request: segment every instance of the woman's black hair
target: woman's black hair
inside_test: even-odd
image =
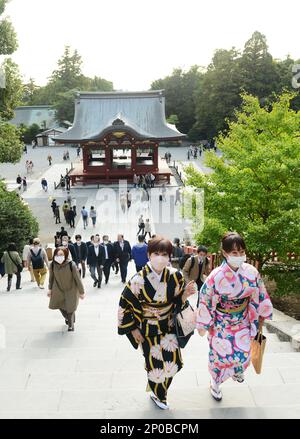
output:
[[[228,232],[223,236],[221,244],[221,249],[227,253],[229,253],[233,251],[233,250],[237,250],[240,251],[241,249],[246,250],[246,245],[244,240],[241,235],[236,232]]]
[[[14,243],[10,243],[8,246],[7,251],[11,252],[13,251],[17,251],[16,244]]]

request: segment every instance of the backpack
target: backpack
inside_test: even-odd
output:
[[[32,251],[34,250],[30,250],[31,256],[31,260],[33,269],[43,269],[44,267],[44,261],[42,256],[41,255],[42,250],[41,248],[37,254],[36,254]]]
[[[191,258],[191,266],[189,270],[189,275],[195,264],[195,256],[190,256],[190,254],[186,254],[180,258],[179,261],[179,268],[182,269],[183,269],[188,259]]]

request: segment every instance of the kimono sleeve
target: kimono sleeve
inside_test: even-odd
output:
[[[138,327],[136,323],[135,314],[139,311],[135,305],[136,298],[135,297],[128,286],[126,286],[122,293],[119,304],[118,315],[118,331],[119,335],[128,335],[132,331]]]
[[[176,287],[175,285],[174,297],[173,301],[177,306],[181,307],[181,305],[185,302],[184,298],[184,294],[186,283],[184,277],[181,272],[177,271],[173,274],[175,282]]]
[[[214,325],[216,306],[218,300],[218,296],[215,290],[214,284],[209,277],[203,285],[200,291],[199,299],[199,303],[198,307],[196,311],[196,329],[203,329],[207,330]]]
[[[258,274],[257,278],[258,296],[256,302],[259,302],[255,305],[257,306],[257,310],[258,316],[264,319],[268,319],[271,320],[272,318],[273,310],[273,306],[270,299],[269,294],[268,294],[263,281],[260,274]],[[253,305],[253,299],[251,302],[252,302]]]

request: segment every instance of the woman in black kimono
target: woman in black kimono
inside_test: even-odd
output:
[[[165,410],[169,408],[167,401],[167,392],[174,376],[183,366],[182,358],[173,323],[173,315],[176,305],[182,306],[189,296],[195,293],[195,285],[193,281],[186,285],[182,274],[172,267],[168,266],[173,249],[171,241],[160,237],[156,237],[148,242],[148,253],[149,261],[143,269],[129,281],[122,293],[119,305],[118,322],[118,332],[121,336],[125,333],[136,350],[141,344],[145,360],[145,368],[147,372],[148,382],[147,391],[152,391],[151,398],[158,407]]]

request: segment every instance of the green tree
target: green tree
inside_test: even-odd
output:
[[[249,255],[262,266],[270,257],[270,251],[276,251],[284,259],[288,251],[300,252],[300,114],[289,107],[294,94],[284,93],[273,103],[271,108],[262,108],[259,98],[248,95],[243,95],[242,109],[236,115],[236,121],[229,122],[228,135],[220,135],[218,139],[218,147],[223,154],[221,158],[212,153],[206,153],[206,164],[214,172],[205,176],[199,173],[192,168],[188,169],[188,184],[205,190],[205,222],[204,229],[196,232],[197,242],[206,242],[217,252],[223,232],[236,230],[246,238]]]
[[[177,125],[179,122],[178,116],[175,114],[170,115],[167,119],[167,123],[174,125]]]
[[[202,76],[202,69],[196,65],[191,67],[189,71],[185,72],[181,69],[174,69],[173,73],[165,78],[154,81],[151,85],[152,90],[165,89],[166,105],[166,116],[177,115],[178,119],[177,128],[183,133],[189,133],[195,122],[195,92],[197,89]]]
[[[22,103],[25,105],[33,106],[31,105],[37,105],[37,103],[36,103],[39,98],[39,94],[41,87],[38,86],[35,82],[33,78],[30,78],[29,82],[25,84],[24,83],[23,90]]]
[[[22,141],[20,140],[22,135],[22,131],[14,126],[8,123],[2,122],[0,119],[0,163],[15,163],[19,162],[22,156],[24,145]]]
[[[0,55],[9,55],[15,52],[18,47],[17,36],[13,26],[9,19],[5,18],[1,19],[6,7],[8,0],[0,0]]]
[[[26,144],[31,144],[34,139],[36,139],[36,136],[44,130],[37,124],[32,124],[32,125],[28,127],[23,125],[21,126],[20,127],[20,128],[22,135],[21,137],[23,142]]]
[[[16,192],[8,192],[2,182],[0,182],[0,225],[1,223],[0,232],[0,255],[7,249],[9,242],[15,242],[17,246],[18,251],[22,252],[24,246],[27,242],[28,238],[37,236],[39,230],[37,221],[26,204],[20,198]]]
[[[0,118],[3,120],[11,120],[14,116],[14,108],[20,104],[22,98],[23,92],[23,88],[22,81],[18,66],[8,57],[4,62],[2,66],[3,71],[5,75],[5,88],[0,88]]]
[[[268,51],[268,47],[266,37],[257,30],[246,43],[244,49],[242,56],[239,62],[239,69],[241,70],[242,80],[242,86],[245,91],[264,100],[274,92],[278,92],[278,86],[279,78],[278,71],[271,55]]]
[[[226,118],[232,118],[236,108],[240,107],[241,101],[240,95],[242,82],[239,67],[240,54],[234,47],[230,50],[217,50],[207,71],[204,75],[199,85],[195,96],[196,106],[195,104],[196,122],[192,131],[193,136],[197,136],[202,139],[212,139],[218,132],[227,129]]]

